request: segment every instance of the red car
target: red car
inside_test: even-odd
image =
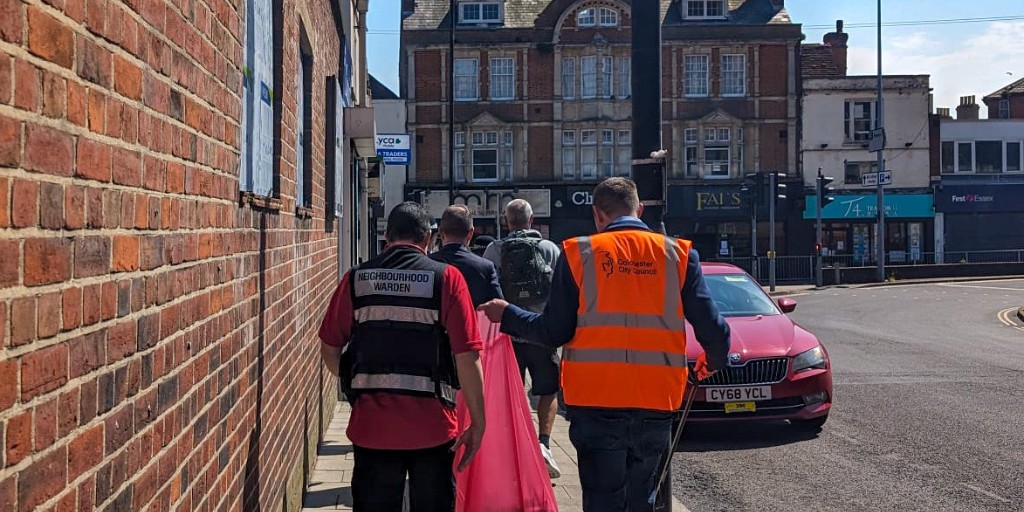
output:
[[[773,301],[753,278],[738,267],[720,263],[702,263],[702,269],[709,289],[722,315],[730,325],[732,345],[729,354],[729,366],[700,384],[688,418],[695,421],[770,420],[788,420],[795,425],[818,429],[827,421],[832,401],[833,381],[828,353],[815,335],[795,324],[786,314],[795,310],[796,301],[785,297]],[[687,358],[692,362],[702,350],[688,324]]]

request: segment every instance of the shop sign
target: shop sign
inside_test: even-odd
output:
[[[404,165],[408,165],[410,162],[411,151],[409,134],[376,134],[375,141],[376,153],[382,159],[385,164]]]
[[[833,202],[822,209],[822,219],[828,219],[869,220],[876,219],[878,215],[877,195],[842,195],[836,196]],[[891,194],[885,196],[885,213],[887,218],[934,218],[933,198],[932,194]],[[806,206],[803,217],[807,219],[816,219],[817,200],[816,196],[808,195],[806,199]]]
[[[1024,210],[1024,184],[997,184],[993,185],[941,185],[936,191],[935,202],[936,210],[946,213],[1003,212],[1020,212]]]

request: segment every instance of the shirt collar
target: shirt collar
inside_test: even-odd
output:
[[[405,242],[399,242],[390,244],[386,247],[385,251],[389,251],[401,248],[413,249],[422,253],[426,255],[426,250],[417,245],[411,243]]]
[[[622,216],[617,218],[606,227],[605,231],[609,231],[631,229],[641,229],[647,231],[651,231],[649,227],[639,218],[631,216]]]

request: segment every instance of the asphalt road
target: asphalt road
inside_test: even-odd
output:
[[[834,368],[835,402],[828,422],[819,434],[801,434],[785,422],[688,427],[673,463],[673,493],[693,512],[728,510],[756,511],[895,510],[946,511],[977,510],[1024,511],[1024,321],[998,313],[1024,304],[1024,279],[1009,280],[812,291],[794,298],[800,303],[791,318],[818,335],[829,351]]]

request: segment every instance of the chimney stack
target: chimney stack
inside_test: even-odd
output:
[[[980,107],[976,102],[975,96],[965,96],[960,98],[960,105],[956,108],[957,118],[959,120],[979,120]]]
[[[849,34],[843,32],[843,28],[844,24],[843,20],[837,20],[836,25],[836,31],[828,33],[823,37],[823,42],[831,51],[839,76],[847,76],[847,45],[849,38]]]
[[[947,119],[951,118],[950,109],[948,108],[937,108],[936,111],[936,115],[941,118]]]

